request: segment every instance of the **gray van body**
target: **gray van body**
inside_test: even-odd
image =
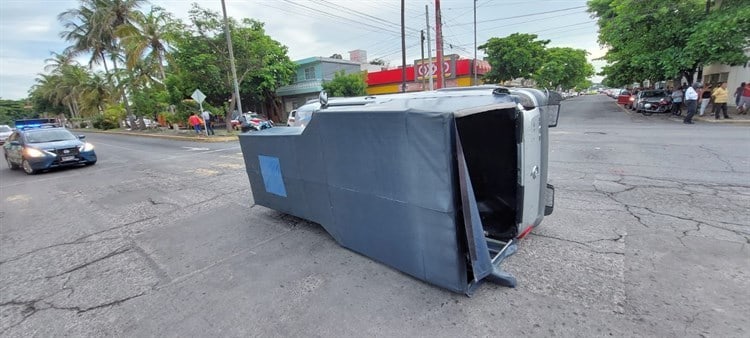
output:
[[[241,134],[239,138],[255,203],[273,209],[318,223],[341,245],[417,278],[450,290],[470,294],[481,281],[489,280],[514,287],[516,279],[500,267],[500,262],[515,251],[518,237],[540,223],[545,215],[552,212],[554,197],[552,188],[547,182],[548,124],[556,124],[558,107],[548,106],[548,94],[532,89],[510,89],[494,86],[331,100],[318,105],[304,127],[272,128],[258,132]]]

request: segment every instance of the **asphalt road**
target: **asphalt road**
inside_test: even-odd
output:
[[[0,336],[287,336],[569,336],[748,337],[750,330],[746,317],[750,310],[750,130],[747,126],[701,123],[686,125],[664,116],[645,117],[620,110],[607,96],[587,96],[565,100],[559,126],[551,131],[550,180],[556,187],[556,208],[503,266],[520,280],[516,289],[485,283],[472,298],[438,289],[338,246],[319,226],[258,206],[254,206],[238,143],[196,143],[118,135],[88,134],[88,140],[96,145],[99,162],[95,166],[56,171],[32,176],[0,167]]]

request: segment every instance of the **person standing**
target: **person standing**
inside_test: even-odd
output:
[[[213,121],[211,117],[211,114],[207,111],[203,111],[202,114],[202,118],[205,124],[206,131],[207,135],[215,135],[213,127]]]
[[[201,126],[202,122],[200,116],[199,118],[195,112],[193,112],[189,118],[188,120],[189,124],[193,127],[196,132],[196,134],[200,135],[201,131]]]
[[[700,82],[696,82],[690,87],[688,87],[685,93],[685,102],[687,109],[687,114],[684,119],[683,123],[688,124],[693,124],[692,119],[696,112],[697,108],[698,92],[697,94],[696,89],[702,88],[702,84]]]
[[[727,86],[727,82],[722,82],[712,93],[713,103],[713,110],[715,119],[719,119],[719,111],[721,110],[725,119],[731,119],[728,114],[727,111],[728,91],[726,90]]]
[[[672,104],[672,113],[675,115],[680,115],[681,113],[681,107],[683,99],[683,93],[682,88],[678,86],[678,87],[673,90],[671,94],[673,106]],[[677,114],[679,110],[680,114]]]
[[[745,84],[745,85],[740,95],[740,99],[738,102],[737,108],[738,110],[738,114],[747,114],[748,110],[750,110],[750,82],[746,82],[748,83],[742,83]]]
[[[744,89],[746,85],[745,81],[744,83],[743,81],[738,88],[737,87],[733,95],[733,96],[735,99],[735,104],[738,108],[738,110],[740,105],[739,105],[741,97],[743,94]]]
[[[711,100],[711,96],[712,86],[709,86],[707,89],[701,90],[701,103],[699,113],[700,116],[703,116]]]

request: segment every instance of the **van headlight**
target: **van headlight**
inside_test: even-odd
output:
[[[86,152],[94,150],[94,145],[90,143],[87,142],[80,146],[79,147],[79,151],[82,152]]]

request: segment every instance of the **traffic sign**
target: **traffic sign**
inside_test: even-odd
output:
[[[191,97],[200,104],[205,100],[206,96],[198,89],[197,89],[192,93]]]

